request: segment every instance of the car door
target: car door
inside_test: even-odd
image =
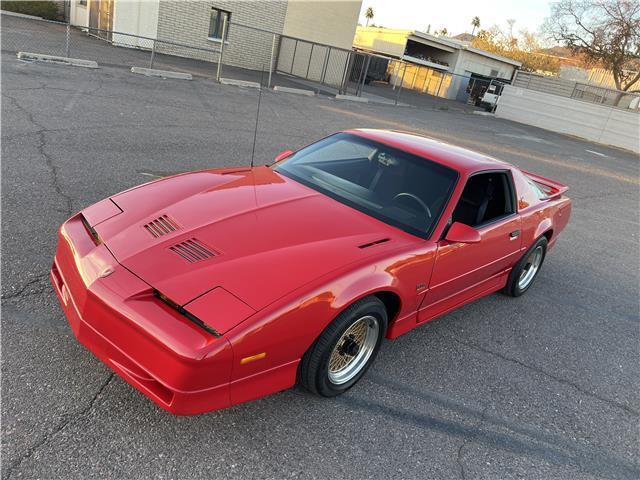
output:
[[[439,240],[435,263],[427,294],[420,308],[418,321],[425,321],[499,288],[503,284],[509,269],[520,255],[520,238],[521,220],[516,211],[513,182],[509,171],[493,171],[477,174],[469,178],[452,216],[451,223],[456,221],[467,224],[477,230],[481,238],[478,243],[467,243],[453,242],[443,239]]]

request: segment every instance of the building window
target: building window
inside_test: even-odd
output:
[[[215,8],[212,7],[210,18],[209,32],[208,35],[209,39],[221,40],[222,37],[223,25],[226,20],[227,25],[226,29],[225,40],[228,40],[229,23],[231,16],[231,12],[226,11]]]
[[[82,6],[86,6],[87,4],[87,0],[79,0],[78,3],[78,4]]]

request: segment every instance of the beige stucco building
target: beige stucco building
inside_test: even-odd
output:
[[[275,35],[277,50],[281,35],[307,40],[345,49],[351,49],[362,0],[329,1],[283,0],[151,0],[138,1],[123,0],[78,0],[71,2],[70,19],[73,25],[97,28],[157,39],[155,51],[211,61],[217,61],[222,38],[223,24],[227,25],[224,47],[224,64],[253,69],[268,69]],[[110,39],[117,44],[148,49],[152,43],[147,40],[114,33]],[[195,48],[182,48],[168,42],[188,45]]]

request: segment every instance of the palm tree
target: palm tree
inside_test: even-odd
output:
[[[478,29],[480,26],[480,20],[479,16],[474,16],[472,19],[471,23],[473,27],[472,33],[471,35],[473,36],[477,27]]]
[[[374,15],[374,11],[373,11],[372,7],[368,7],[365,13],[366,23],[367,28],[370,20],[373,19]]]

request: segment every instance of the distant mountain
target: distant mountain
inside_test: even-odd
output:
[[[553,47],[541,49],[541,52],[545,54],[554,56],[558,57],[569,58],[573,56],[569,48],[562,46],[555,46]]]
[[[472,42],[476,37],[476,36],[469,33],[462,33],[451,37],[451,38],[464,42]]]

